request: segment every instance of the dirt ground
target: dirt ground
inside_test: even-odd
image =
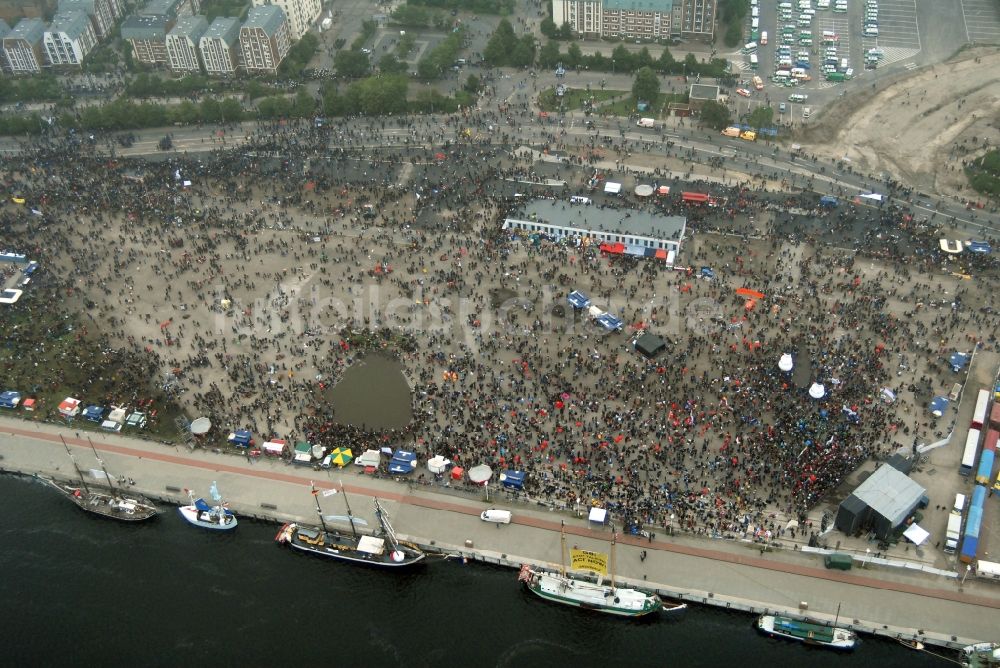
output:
[[[803,137],[812,153],[830,158],[846,157],[859,169],[878,175],[885,173],[920,190],[963,199],[975,198],[962,171],[962,160],[970,159],[1000,145],[1000,84],[996,73],[1000,67],[1000,50],[993,48],[977,48],[962,51],[949,61],[919,70],[886,86],[880,79],[874,91],[845,97],[829,108]]]

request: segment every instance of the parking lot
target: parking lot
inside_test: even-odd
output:
[[[879,33],[877,37],[864,37],[858,34],[862,49],[866,51],[875,47],[882,49],[885,55],[879,66],[886,65],[913,57],[920,51],[921,47],[915,0],[878,0],[878,29]],[[859,6],[857,16],[857,25],[861,22],[862,11]]]
[[[994,0],[961,0],[965,31],[970,42],[987,42],[994,43],[1000,41],[1000,5]]]

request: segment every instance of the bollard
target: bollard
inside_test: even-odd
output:
[[[277,506],[273,504],[267,503],[261,503],[260,506],[261,508],[269,510],[277,510]]]
[[[182,491],[181,488],[176,487],[171,485],[167,485],[165,488],[167,492],[175,493],[179,493]]]

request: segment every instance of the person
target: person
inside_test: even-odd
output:
[[[642,550],[640,554],[640,559],[643,563],[644,562],[647,556],[647,554],[646,550]]]

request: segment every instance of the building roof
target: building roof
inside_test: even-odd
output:
[[[605,0],[602,4],[604,10],[620,11],[618,10],[649,12],[668,13],[672,11],[673,7],[673,0]]]
[[[156,16],[160,15],[172,18],[177,18],[179,7],[184,0],[149,0],[145,6],[137,14],[145,16]]]
[[[64,33],[69,39],[74,40],[85,34],[90,26],[90,20],[86,12],[81,9],[73,9],[75,10],[63,11],[57,14],[48,28],[46,32],[55,33]]]
[[[717,101],[719,94],[719,86],[702,84],[692,84],[690,88],[690,99],[708,100]]]
[[[12,30],[8,23],[4,20],[0,18],[0,38],[5,36]]]
[[[202,38],[205,39],[221,39],[228,45],[233,45],[238,39],[240,24],[238,18],[226,17],[217,17],[207,29]]]
[[[144,40],[165,40],[167,20],[167,17],[162,15],[156,16],[145,16],[133,15],[126,18],[123,22],[121,28],[121,38],[127,40],[131,39]]]
[[[41,19],[35,18],[22,18],[5,38],[20,38],[31,44],[36,44],[42,40],[45,29],[45,24]]]
[[[60,13],[73,10],[83,10],[89,15],[95,15],[96,11],[95,4],[96,0],[59,0],[58,7],[58,12]]]
[[[208,28],[208,23],[205,17],[198,15],[194,16],[187,16],[179,18],[174,28],[168,34],[176,37],[186,37],[196,44]]]
[[[679,240],[686,225],[686,218],[682,216],[665,216],[649,212],[645,210],[621,209],[608,207],[571,205],[567,200],[556,200],[538,199],[529,202],[519,209],[509,214],[507,218],[524,221],[541,222],[562,227],[569,227],[593,231],[642,236],[665,240]]]
[[[891,465],[882,465],[860,485],[855,489],[852,495],[862,501],[875,512],[889,520],[893,527],[899,526],[918,503],[925,493],[925,489]]]
[[[283,10],[278,5],[264,5],[250,8],[246,21],[242,26],[249,29],[258,28],[262,29],[268,36],[272,36],[276,34],[282,23],[286,21]]]

